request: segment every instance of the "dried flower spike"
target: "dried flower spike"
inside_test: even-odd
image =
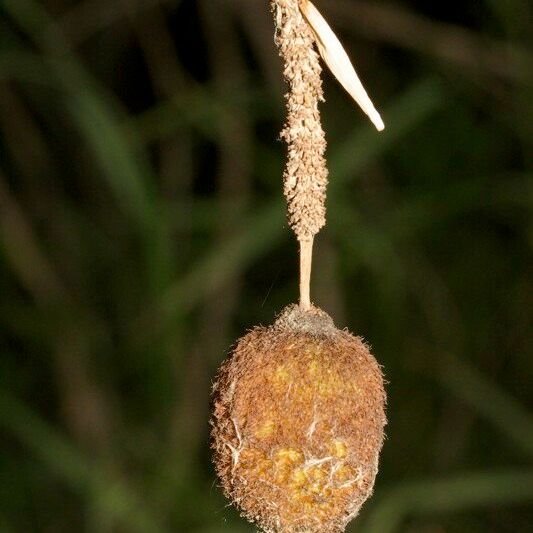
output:
[[[326,147],[325,135],[322,129],[318,104],[323,98],[321,75],[321,68],[318,55],[313,48],[314,37],[298,6],[298,0],[272,0],[271,4],[275,19],[276,29],[275,40],[284,63],[284,76],[289,87],[287,98],[287,118],[281,136],[288,144],[287,160],[284,176],[284,193],[287,201],[289,223],[299,241],[310,241],[325,224],[325,203],[328,172],[324,155]]]
[[[371,493],[377,471],[379,453],[383,441],[385,420],[383,378],[379,366],[362,340],[336,328],[328,314],[315,308],[305,311],[297,306],[289,306],[271,327],[254,329],[239,341],[231,357],[223,364],[214,387],[215,405],[212,434],[216,468],[225,493],[240,509],[243,515],[267,533],[341,533]]]
[[[314,44],[333,73],[371,119],[378,130],[383,130],[384,124],[361,83],[344,49],[328,24],[309,0],[271,0],[276,29],[275,40],[284,63],[284,76],[289,86],[287,97],[287,119],[281,135],[288,144],[287,164],[284,174],[284,192],[287,202],[289,224],[295,233],[300,244],[300,304],[305,309],[310,307],[309,289],[313,240],[315,235],[325,224],[325,204],[328,172],[325,159],[326,140],[322,129],[318,104],[323,98],[321,68]]]

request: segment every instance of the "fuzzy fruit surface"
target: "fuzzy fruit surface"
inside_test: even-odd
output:
[[[385,395],[381,369],[362,340],[346,331],[337,330],[328,315],[315,308],[305,312],[290,305],[270,328],[257,327],[239,340],[232,354],[221,367],[214,389],[214,408],[212,430],[215,466],[225,493],[237,506],[243,515],[268,533],[332,533],[342,531],[371,493],[377,471],[379,453],[384,439],[385,413]]]

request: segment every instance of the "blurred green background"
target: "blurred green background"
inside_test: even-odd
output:
[[[210,462],[208,435],[209,395],[213,376],[232,342],[253,325],[270,323],[281,308],[297,299],[297,246],[285,222],[281,183],[285,146],[277,140],[284,119],[283,84],[267,0],[0,0],[0,532],[252,533],[220,495]],[[327,72],[325,78],[326,103],[321,107],[329,144],[328,226],[317,237],[312,291],[315,302],[331,314],[339,325],[365,337],[385,370],[389,382],[388,433],[374,496],[348,531],[363,533],[528,532],[533,524],[533,453],[531,315],[531,172],[533,129],[531,50],[528,45],[531,16],[526,0],[467,0],[462,2],[315,0],[343,40],[388,127],[380,136]]]

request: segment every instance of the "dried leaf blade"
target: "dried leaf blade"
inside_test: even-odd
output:
[[[358,104],[379,131],[384,129],[384,123],[363,86],[344,48],[335,34],[326,21],[314,5],[309,0],[305,0],[300,3],[300,8],[316,39],[316,43],[321,56],[333,74],[339,82]]]

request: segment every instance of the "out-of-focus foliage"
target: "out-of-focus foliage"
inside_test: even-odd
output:
[[[285,224],[281,182],[285,147],[276,140],[283,121],[283,85],[267,0],[0,0],[0,532],[188,532],[209,533],[254,531],[229,509],[216,487],[209,459],[208,422],[210,382],[229,345],[250,326],[271,321],[280,308],[296,299],[296,245]],[[527,532],[533,522],[533,419],[526,406],[532,401],[531,312],[531,244],[532,52],[527,47],[530,14],[526,0],[448,2],[315,0],[342,38],[388,127],[378,135],[328,74],[324,75],[327,102],[322,105],[331,175],[327,226],[317,239],[313,284],[314,301],[371,344],[389,379],[389,427],[375,493],[349,531],[365,533]]]

